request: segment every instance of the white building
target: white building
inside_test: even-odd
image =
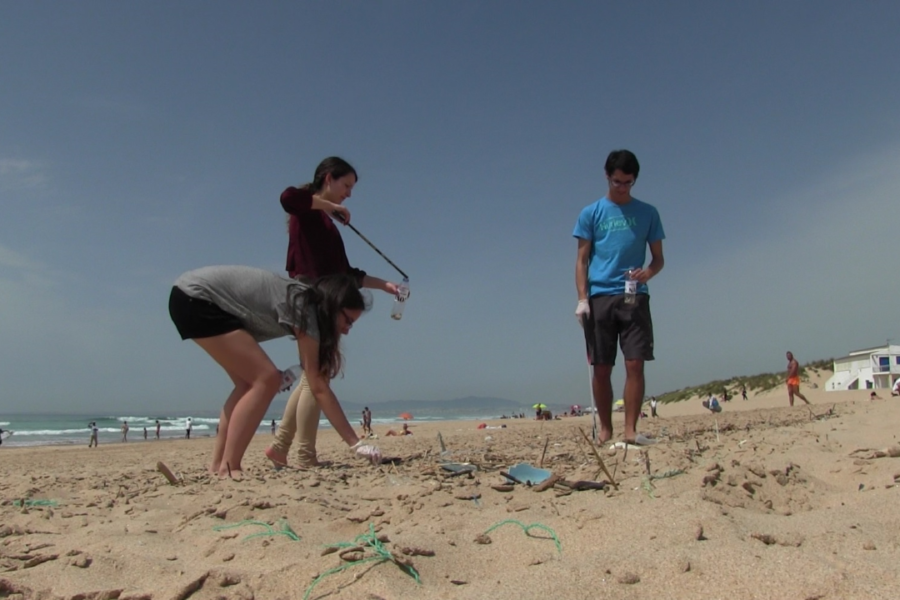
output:
[[[863,389],[891,389],[894,383],[900,376],[900,345],[887,345],[882,347],[851,351],[847,356],[834,360],[834,374],[825,384],[826,391],[833,391]]]

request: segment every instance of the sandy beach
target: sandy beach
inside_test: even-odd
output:
[[[520,461],[543,466],[568,482],[606,480],[578,428],[591,435],[591,416],[550,421],[502,420],[486,422],[497,429],[476,429],[478,422],[411,423],[412,437],[384,437],[387,427],[376,427],[382,452],[402,461],[373,468],[354,458],[331,430],[321,431],[320,458],[334,464],[312,471],[272,470],[261,453],[270,436],[257,435],[245,461],[248,476],[242,482],[212,479],[204,472],[212,439],[102,445],[93,451],[84,446],[0,449],[0,597],[56,599],[280,599],[345,598],[368,600],[478,598],[510,599],[551,598],[858,599],[895,598],[900,587],[896,566],[900,553],[898,503],[900,459],[876,452],[895,446],[900,398],[868,399],[868,391],[825,392],[802,386],[813,407],[788,407],[785,388],[723,404],[724,412],[713,416],[696,400],[660,407],[660,419],[642,419],[640,429],[660,442],[646,448],[599,452],[617,486],[579,492],[560,484],[541,491],[524,485],[495,489],[508,481],[499,474]],[[381,556],[364,541],[356,552],[327,552],[327,546],[352,542],[372,529],[395,562],[374,560],[353,564],[346,560]],[[477,471],[456,476],[439,465],[444,459],[477,466]],[[155,469],[160,460],[184,480],[174,487]],[[404,561],[413,566],[420,582],[401,565]],[[448,451],[440,455],[439,431]]]

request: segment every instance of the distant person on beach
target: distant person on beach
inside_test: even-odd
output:
[[[745,385],[742,385],[742,387],[741,392],[743,401],[747,401],[748,399],[747,393]]]
[[[161,425],[159,421],[160,420],[156,420],[155,425],[155,429],[156,439],[158,440],[160,439],[160,435]]]
[[[617,344],[621,346],[625,364],[626,378],[623,395],[625,406],[624,440],[628,443],[637,443],[637,425],[645,390],[644,363],[653,359],[653,331],[647,282],[664,268],[663,243],[665,236],[657,208],[630,196],[639,174],[639,164],[635,155],[627,150],[617,150],[610,153],[604,166],[609,190],[604,197],[582,210],[573,232],[578,241],[575,275],[578,298],[576,317],[583,327],[589,361],[593,365],[592,392],[600,421],[599,442],[604,443],[613,437],[612,413],[613,397],[611,377],[617,354]],[[636,285],[636,295],[630,303],[625,295],[626,285]],[[652,261],[644,268],[648,245]]]
[[[651,417],[656,418],[658,418],[657,408],[658,406],[658,402],[655,396],[651,396],[650,403],[651,413]]]
[[[401,436],[412,435],[412,433],[409,429],[407,423],[403,423],[402,429],[399,433],[392,429],[388,430],[385,436]]]
[[[351,213],[343,204],[349,198],[358,180],[357,172],[348,162],[338,157],[328,157],[316,167],[312,182],[298,187],[288,187],[280,196],[281,207],[288,215],[288,244],[286,269],[290,277],[314,280],[323,276],[340,274],[350,276],[358,288],[379,289],[395,297],[398,292],[397,284],[371,276],[361,270],[350,266],[340,232],[334,220],[350,223]],[[274,464],[287,464],[290,449],[296,435],[298,462],[301,467],[319,466],[316,450],[317,433],[322,410],[310,385],[305,369],[299,382],[290,395],[274,441],[264,452]]]
[[[878,399],[882,399],[881,397],[877,395],[877,394],[873,389],[870,394],[870,400]]]
[[[366,406],[363,411],[363,426],[364,430],[367,435],[371,435],[373,433],[372,428],[372,415],[370,409]]]
[[[192,419],[193,418],[189,417],[186,420],[185,425],[186,435],[186,439],[190,439],[192,430]]]
[[[270,427],[272,435],[275,435],[277,427],[276,422],[274,419],[271,421],[271,425]]]
[[[804,401],[808,406],[810,403],[799,391],[800,380],[799,371],[799,363],[793,356],[792,352],[788,351],[786,357],[788,361],[787,372],[787,386],[789,397],[789,402],[790,406],[794,406],[794,396],[796,396]]]
[[[352,277],[341,275],[324,277],[312,282],[297,282],[257,268],[234,266],[203,267],[180,275],[171,291],[169,305],[171,318],[183,340],[191,339],[212,357],[225,371],[235,386],[223,406],[219,420],[221,434],[216,437],[210,471],[221,476],[242,474],[242,459],[270,404],[282,385],[282,374],[260,346],[263,341],[294,335],[308,387],[335,430],[357,455],[377,463],[381,455],[377,448],[361,443],[330,387],[330,380],[341,373],[342,361],[339,342],[367,308],[367,302]]]
[[[730,401],[727,388],[723,388],[722,394],[723,402],[727,402]]]
[[[98,428],[95,422],[91,422],[88,427],[90,433],[89,444],[89,448],[98,446]]]
[[[127,436],[129,429],[129,427],[127,421],[123,421],[121,428],[122,436],[122,442],[127,442]]]
[[[900,378],[898,378],[895,382],[892,389],[891,395],[894,396],[900,396]]]
[[[143,427],[143,437],[145,441],[148,439],[148,431],[146,427]]]

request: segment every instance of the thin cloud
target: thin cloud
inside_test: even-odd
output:
[[[40,162],[26,159],[0,158],[0,187],[7,190],[26,189],[36,189],[44,187],[47,183],[48,179]]]
[[[7,247],[0,245],[0,266],[13,269],[38,271],[44,269],[44,265],[38,261],[32,259]]]

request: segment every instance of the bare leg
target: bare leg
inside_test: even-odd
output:
[[[218,471],[220,476],[242,471],[241,460],[264,415],[281,384],[281,374],[259,345],[246,331],[238,330],[224,335],[193,340],[199,345],[226,371],[233,381],[240,381],[247,389],[236,401],[227,416],[228,424],[220,424],[223,448]],[[227,404],[222,413],[229,412]]]
[[[811,403],[799,392],[799,386],[795,386],[797,387],[792,390],[792,395],[794,395],[801,399],[808,405]],[[793,406],[793,400],[790,405]]]
[[[600,422],[599,442],[604,443],[610,440],[613,435],[612,416],[612,397],[611,376],[613,365],[607,365],[599,364],[593,366],[593,373],[592,388],[595,405]]]
[[[636,427],[641,410],[645,387],[644,370],[644,361],[639,359],[625,360],[626,372],[626,380],[623,394],[625,405],[625,423],[624,438],[626,442],[634,442],[636,438]]]
[[[233,379],[235,387],[227,399],[220,414],[219,430],[225,434],[216,436],[212,461],[210,467],[210,473],[217,475],[222,467],[222,459],[224,452],[228,428],[234,408],[241,397],[249,391],[249,387],[242,381]]]

